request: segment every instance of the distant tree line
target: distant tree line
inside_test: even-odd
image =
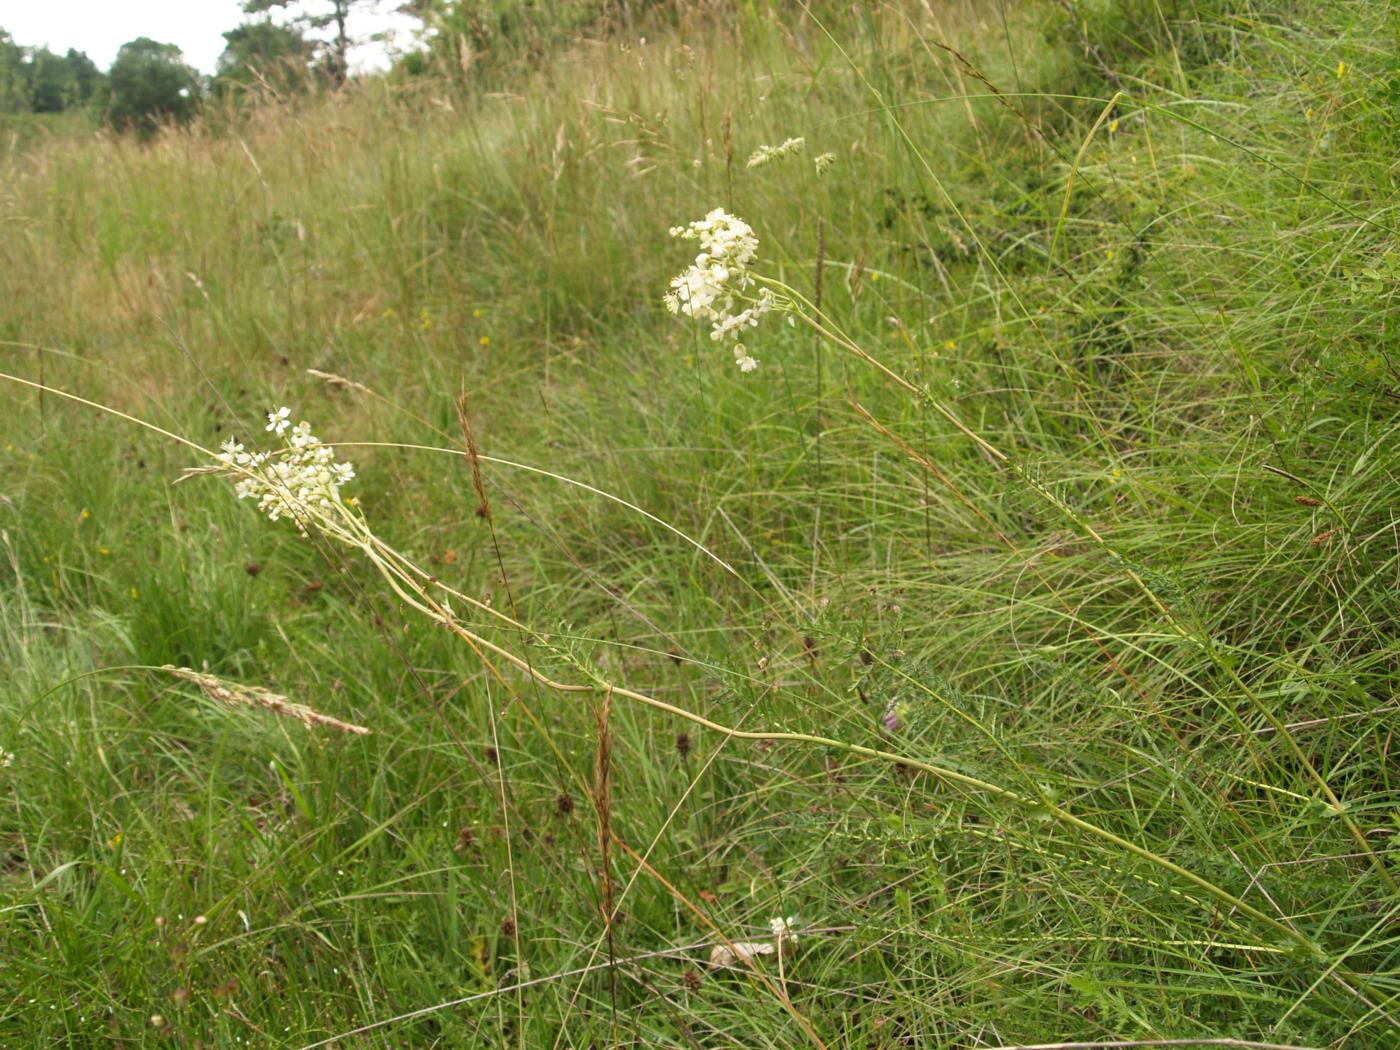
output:
[[[84,106],[105,92],[106,77],[85,53],[70,50],[62,56],[44,48],[28,48],[18,45],[8,33],[0,28],[0,112],[25,112],[48,113],[59,112],[74,106]]]
[[[327,45],[309,41],[302,29],[320,26],[316,19],[278,24],[265,18],[249,21],[223,34],[226,43],[213,77],[207,77],[186,63],[179,47],[142,36],[123,45],[109,69],[104,72],[84,53],[72,50],[61,56],[45,47],[23,46],[0,27],[0,117],[17,114],[50,114],[81,110],[117,129],[147,136],[164,124],[188,122],[209,100],[229,98],[244,89],[263,88],[289,93],[309,87],[318,79],[340,82],[347,39]],[[245,6],[250,14],[287,4],[250,0]],[[347,6],[350,0],[332,0],[337,9]]]
[[[349,77],[349,49],[355,41],[352,22],[364,11],[377,8],[391,0],[242,0],[250,20],[224,33],[225,47],[212,78],[187,65],[179,47],[142,36],[123,45],[105,73],[85,54],[71,49],[61,56],[45,47],[24,47],[0,27],[0,118],[16,114],[48,114],[79,110],[121,131],[149,136],[164,125],[186,123],[211,101],[228,102],[248,93],[289,95],[319,86],[338,87]],[[536,58],[562,38],[606,20],[629,21],[635,12],[658,5],[658,0],[393,0],[398,11],[420,20],[422,50],[401,57],[394,73],[408,77],[434,72],[473,81],[488,75],[487,66]]]

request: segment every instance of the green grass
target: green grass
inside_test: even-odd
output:
[[[709,5],[638,13],[632,36],[573,41],[502,92],[470,92],[437,80],[365,84],[140,143],[74,134],[0,153],[0,372],[47,386],[0,386],[0,747],[15,757],[0,772],[0,1046],[365,1046],[991,1047],[1067,1041],[1238,1038],[1294,1046],[1391,1047],[1400,1018],[1396,599],[1398,547],[1394,32],[1378,4],[1223,4],[1038,5]],[[449,584],[530,626],[526,634],[471,616],[472,628],[560,680],[614,682],[731,729],[832,738],[842,746],[742,739],[612,696],[611,864],[619,910],[608,945],[594,795],[599,695],[548,690],[407,608],[356,553],[265,521],[213,476],[174,482],[199,453],[58,391],[124,412],[204,446],[262,438],[261,414],[286,403],[358,467],[353,490],[376,534]],[[812,297],[820,257],[822,311],[917,394],[806,327],[771,318],[749,341],[762,366],[752,375],[658,302],[688,251],[665,232],[721,204],[755,225],[764,271]],[[164,663],[265,687],[374,732],[349,737],[208,699]],[[763,939],[778,914],[811,930],[777,976],[707,970],[713,940]],[[463,457],[375,442],[462,450],[454,401],[467,393],[492,515],[484,519]],[[807,154],[748,171],[752,149],[805,135]],[[1013,793],[1021,802],[928,772],[931,766]],[[347,376],[373,393],[327,385],[306,368]]]

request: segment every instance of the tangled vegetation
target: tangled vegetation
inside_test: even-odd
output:
[[[1387,1048],[1400,1026],[1397,591],[1400,569],[1395,173],[1400,68],[1389,14],[1362,2],[763,4],[630,4],[624,21],[570,20],[487,86],[441,69],[286,96],[137,139],[58,134],[0,157],[0,1046],[1023,1047],[1048,1043]]]

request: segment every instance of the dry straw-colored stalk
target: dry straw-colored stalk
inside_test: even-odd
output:
[[[464,391],[457,399],[456,406],[460,426],[462,431],[470,465],[473,487],[478,497],[479,503],[476,513],[478,517],[491,520],[491,510],[485,487],[481,469],[479,452],[468,411],[469,403],[467,395]]]
[[[232,707],[253,707],[266,709],[283,716],[298,719],[308,728],[325,727],[356,735],[368,735],[372,730],[318,712],[311,708],[291,701],[286,697],[259,687],[227,682],[212,675],[172,665],[164,665],[162,669],[178,678],[195,684],[210,698]]]
[[[612,690],[608,688],[594,706],[597,731],[597,746],[594,775],[594,801],[597,812],[599,859],[603,901],[602,911],[604,920],[609,962],[614,963],[617,957],[614,936],[614,925],[616,916],[615,897],[610,848],[612,839],[612,814],[611,773],[612,751],[611,714]],[[616,1012],[617,992],[617,974],[615,967],[609,970],[611,999],[613,1006],[613,1043],[618,1043]]]
[[[329,386],[353,390],[374,396],[374,392],[364,385],[356,381],[340,375],[323,371],[313,368],[306,369],[307,374],[325,381]]]

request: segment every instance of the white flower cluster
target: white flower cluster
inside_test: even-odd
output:
[[[229,469],[228,474],[234,478],[237,497],[257,499],[259,510],[275,521],[284,516],[292,519],[303,533],[316,514],[340,505],[340,487],[356,476],[351,464],[336,462],[334,449],[311,433],[310,424],[304,421],[292,426],[288,407],[268,414],[267,430],[283,440],[285,448],[270,452],[248,452],[242,444],[231,439],[224,443],[217,459]]]
[[[797,916],[789,916],[785,918],[777,917],[770,920],[770,928],[774,936],[779,942],[796,943],[797,935],[794,928],[797,922]]]
[[[701,250],[690,267],[671,281],[664,303],[670,312],[710,322],[712,340],[719,342],[732,338],[735,360],[743,372],[751,372],[758,364],[739,340],[745,330],[756,327],[762,317],[774,308],[775,302],[772,292],[764,289],[744,307],[743,293],[755,283],[749,269],[757,254],[758,240],[746,222],[718,208],[701,219],[683,227],[672,227],[669,234],[682,239],[699,241]]]
[[[778,146],[761,145],[748,159],[746,167],[751,169],[764,166],[791,154],[800,153],[805,147],[805,139],[801,137],[794,137],[786,140]]]
[[[836,154],[833,152],[827,152],[821,154],[814,158],[814,164],[815,172],[819,177],[825,175],[830,168],[836,163]]]
[[[0,747],[0,768],[5,768],[14,764],[15,754],[7,751],[2,747]]]

